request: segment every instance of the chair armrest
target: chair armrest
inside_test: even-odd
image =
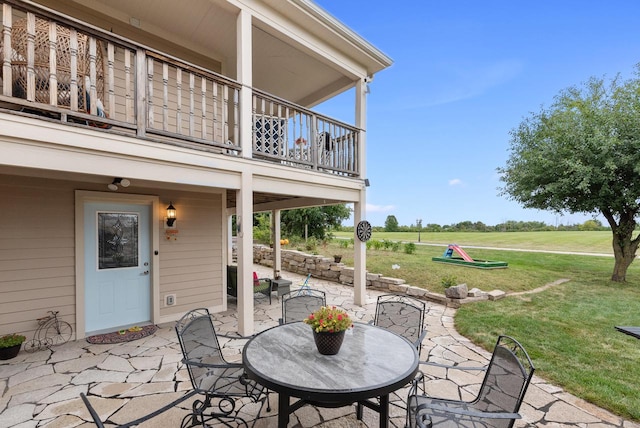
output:
[[[466,370],[473,370],[486,371],[488,367],[488,365],[482,366],[461,366],[449,365],[431,362],[425,361],[420,361],[419,364],[422,365],[432,366],[437,367],[449,369]]]
[[[214,364],[202,363],[194,360],[190,360],[183,358],[182,361],[183,364],[192,366],[196,367],[207,368],[243,368],[243,364],[241,363]]]
[[[426,336],[427,332],[426,330],[423,330],[418,339],[414,342],[414,346],[420,350],[421,345],[423,341]]]
[[[443,413],[448,413],[458,415],[489,419],[522,419],[521,415],[517,413],[499,412],[488,412],[443,406],[436,403],[424,403],[417,406],[416,411],[416,419],[420,413],[420,412],[428,409]]]
[[[240,335],[236,333],[223,334],[219,333],[216,332],[216,336],[231,339],[241,340],[242,339],[247,339],[247,340],[252,338],[256,335],[244,336]]]

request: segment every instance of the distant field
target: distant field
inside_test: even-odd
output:
[[[607,254],[613,254],[612,245],[612,235],[610,231],[547,231],[543,232],[421,232],[420,237],[420,243],[438,244],[445,245],[456,243],[462,247],[471,246],[544,250],[579,252]],[[409,232],[373,232],[372,239],[382,240],[386,239],[390,240],[408,242],[418,242],[418,234]],[[353,232],[334,232],[335,236],[341,238],[353,238]]]

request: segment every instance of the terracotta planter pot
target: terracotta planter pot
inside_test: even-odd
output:
[[[0,360],[6,360],[14,358],[17,356],[21,348],[21,344],[19,344],[11,347],[1,348],[0,349]]]

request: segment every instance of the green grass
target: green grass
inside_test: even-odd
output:
[[[492,250],[466,249],[472,258],[508,261],[508,269],[483,270],[432,262],[430,257],[442,255],[444,247],[419,246],[413,255],[387,250],[368,250],[367,255],[367,271],[404,279],[409,284],[443,293],[442,279],[452,275],[469,286],[486,290],[499,289],[509,292],[532,290],[561,278],[571,280],[542,292],[510,297],[494,302],[484,302],[465,305],[456,313],[455,322],[458,332],[491,351],[498,334],[512,335],[526,347],[537,369],[536,374],[571,393],[626,419],[640,421],[640,341],[615,330],[616,325],[640,325],[640,262],[636,261],[629,269],[626,284],[612,283],[610,278],[614,262],[613,257],[605,257]],[[514,248],[529,245],[544,246],[539,235],[549,234],[550,247],[562,243],[565,251],[580,251],[589,242],[589,252],[605,252],[603,242],[610,239],[610,233],[594,232],[565,232],[570,235],[559,240],[555,232],[532,232],[523,243],[509,242],[503,246]],[[485,240],[490,233],[463,233],[450,242],[475,244],[485,246],[497,246],[497,239]],[[317,250],[326,255],[343,254],[343,262],[352,266],[353,248],[340,248],[336,243]],[[393,264],[399,265],[401,269],[391,269]]]
[[[421,243],[446,245],[455,243],[463,247],[468,246],[475,246],[507,248],[583,252],[609,254],[613,255],[612,246],[612,235],[610,231],[590,231],[586,232],[570,231],[549,231],[545,232],[420,232]],[[372,239],[382,240],[386,239],[407,242],[418,242],[418,233],[404,232],[373,232]],[[335,236],[341,238],[353,238],[353,232],[334,232]]]

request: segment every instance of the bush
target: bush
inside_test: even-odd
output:
[[[411,242],[409,242],[404,245],[404,252],[407,254],[412,254],[416,251],[416,247],[415,243]]]
[[[455,276],[451,275],[446,275],[441,278],[441,283],[444,288],[448,288],[457,285],[457,279]]]
[[[402,245],[402,242],[396,241],[394,241],[392,246],[391,248],[393,252],[398,252],[400,249]]]
[[[347,249],[349,247],[350,241],[349,241],[345,239],[341,239],[343,240],[339,240],[339,246],[342,248]]]
[[[381,242],[383,242],[383,246],[385,250],[387,250],[391,249],[393,245],[393,241],[385,239]]]
[[[307,241],[304,246],[305,250],[311,252],[317,252],[318,242],[318,240],[314,237],[310,237]]]
[[[371,240],[373,248],[373,249],[377,250],[381,250],[383,246],[383,242],[379,240]]]

